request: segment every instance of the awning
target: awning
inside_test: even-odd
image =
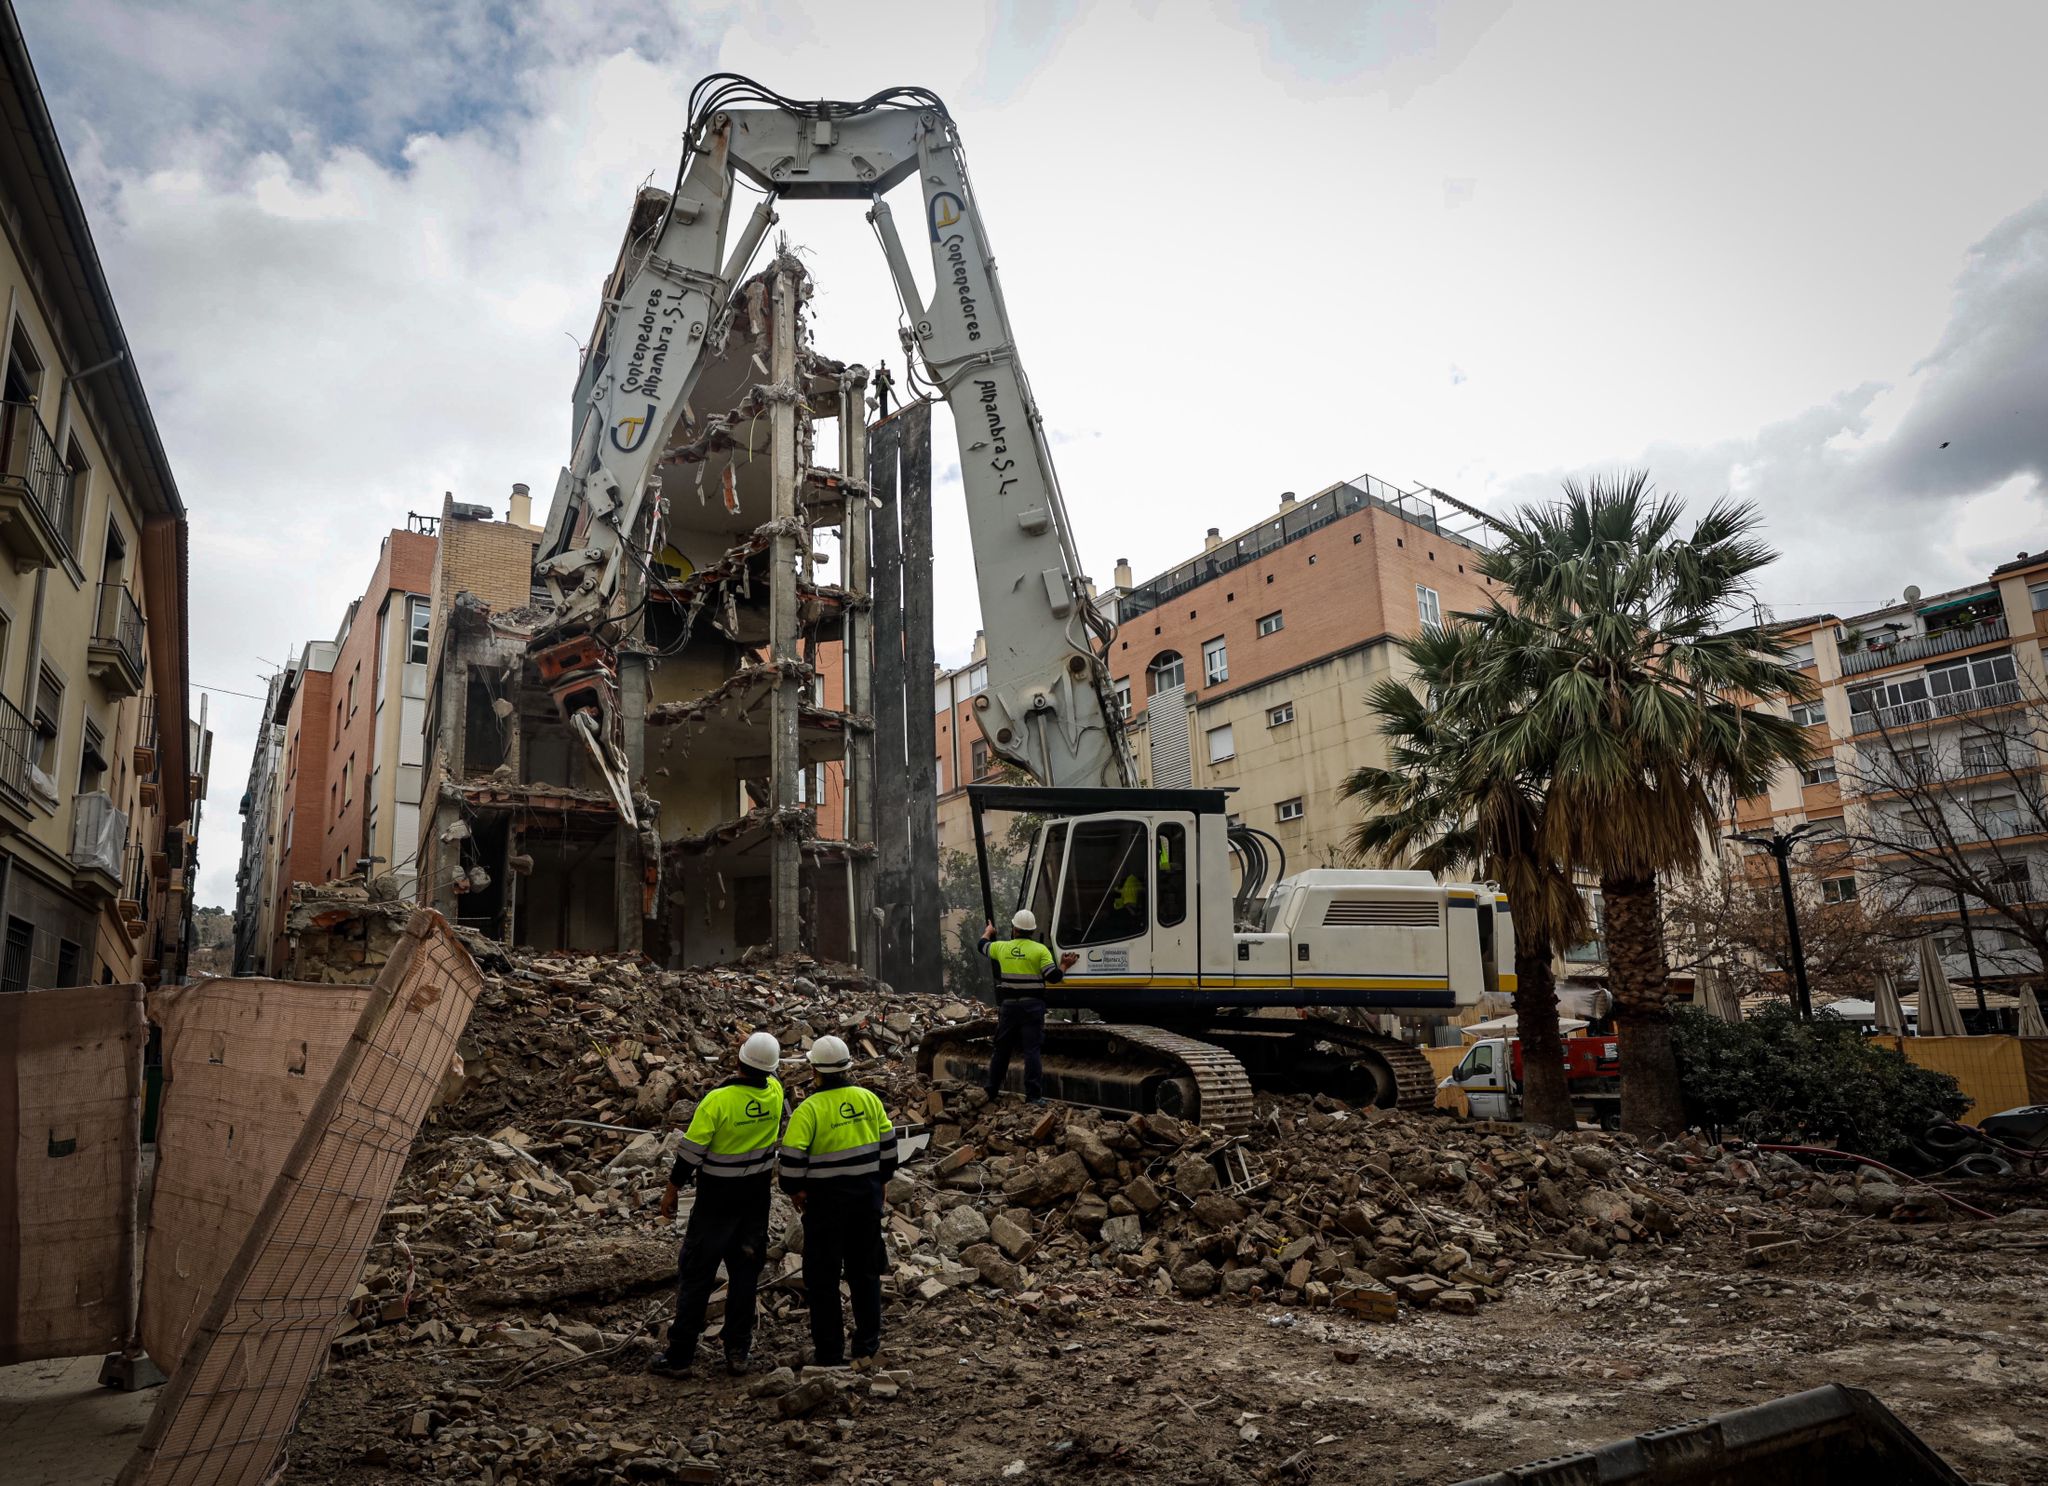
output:
[[[1997,590],[1993,589],[1928,605],[1920,608],[1917,612],[1923,618],[1976,604],[1980,602],[1998,597]]]

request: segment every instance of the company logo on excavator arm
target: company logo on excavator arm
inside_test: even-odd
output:
[[[622,452],[634,452],[644,441],[651,427],[657,410],[655,404],[649,403],[642,415],[631,415],[617,419],[610,432],[610,440],[614,447]]]
[[[940,191],[932,196],[928,204],[928,215],[931,239],[937,243],[941,231],[958,223],[964,210],[964,203],[957,195],[949,191]]]

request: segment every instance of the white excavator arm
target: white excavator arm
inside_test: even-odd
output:
[[[953,122],[937,97],[903,88],[856,103],[806,103],[779,97],[744,79],[724,74],[704,80],[693,96],[687,155],[661,224],[623,269],[623,291],[608,305],[578,388],[573,458],[562,472],[535,569],[554,597],[555,614],[539,642],[602,634],[621,593],[622,566],[641,520],[653,462],[669,441],[707,347],[725,334],[734,290],[772,223],[776,199],[828,198],[865,201],[912,325],[906,335],[954,416],[988,652],[989,687],[977,701],[977,719],[994,752],[1046,785],[1111,786],[1136,782],[1104,656],[1110,631],[1090,604],[1040,417],[1018,356]],[[922,308],[884,192],[914,177],[937,280],[932,302]],[[741,176],[766,191],[728,249],[730,219]]]

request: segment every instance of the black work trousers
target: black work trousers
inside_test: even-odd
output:
[[[885,1262],[879,1196],[872,1189],[855,1194],[821,1194],[814,1189],[807,1194],[803,1217],[803,1279],[809,1312],[814,1362],[819,1365],[841,1365],[847,1358],[839,1284],[843,1273],[850,1293],[853,1316],[852,1357],[874,1356],[879,1346],[881,1330],[881,1276]]]
[[[1036,1100],[1042,1096],[1042,1051],[1047,1004],[1042,997],[1018,997],[1002,1001],[999,1008],[997,1028],[990,1060],[988,1090],[992,1097],[1000,1094],[1013,1055],[1021,1049],[1024,1065],[1024,1091],[1027,1099]]]
[[[755,1326],[757,1289],[766,1254],[771,1175],[764,1173],[742,1178],[697,1177],[698,1193],[682,1240],[675,1314],[669,1337],[668,1356],[681,1361],[693,1357],[721,1263],[725,1268],[728,1286],[722,1331],[723,1348],[729,1356],[748,1352]]]

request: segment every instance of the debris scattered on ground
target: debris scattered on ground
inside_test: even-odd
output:
[[[1035,1356],[1055,1377],[1111,1328],[1124,1346],[1169,1350],[1185,1335],[1289,1334],[1309,1348],[1336,1387],[1420,1352],[1450,1364],[1466,1346],[1456,1336],[1524,1305],[1605,1308],[1617,1326],[1636,1326],[1711,1286],[1739,1296],[1785,1283],[1846,1235],[1964,1234],[1935,1192],[1691,1139],[1649,1150],[1602,1132],[1560,1133],[1358,1108],[1328,1098],[1262,1097],[1248,1134],[1216,1132],[1162,1115],[1124,1119],[1066,1107],[991,1103],[979,1088],[926,1085],[910,1054],[929,1027],[975,1016],[967,1005],[899,994],[805,959],[669,973],[620,957],[530,955],[485,948],[488,985],[462,1049],[463,1069],[417,1144],[294,1450],[299,1478],[481,1481],[810,1481],[842,1474],[858,1441],[880,1450],[935,1408],[1034,1377]],[[767,1030],[793,1059],[828,1031],[852,1045],[900,1124],[924,1127],[931,1148],[888,1187],[887,1343],[879,1367],[805,1369],[801,1219],[775,1197],[754,1369],[740,1378],[651,1379],[641,1371],[665,1328],[680,1230],[655,1212],[677,1140],[698,1097],[730,1072],[739,1042]],[[1151,1429],[1092,1434],[1054,1412],[1042,1450],[995,1460],[979,1477],[1038,1476],[1055,1469],[1158,1473],[1162,1479],[1239,1479],[1208,1456],[1183,1476]],[[1262,1474],[1243,1479],[1305,1480],[1316,1437],[1255,1412],[1222,1418],[1229,1458],[1258,1459]],[[1179,1374],[1147,1383],[1155,1407],[1181,1419],[1200,1381]],[[1092,1385],[1113,1395],[1137,1388],[1140,1371],[1126,1359]],[[935,1471],[874,1473],[886,1453],[861,1455],[863,1478],[926,1482]]]

